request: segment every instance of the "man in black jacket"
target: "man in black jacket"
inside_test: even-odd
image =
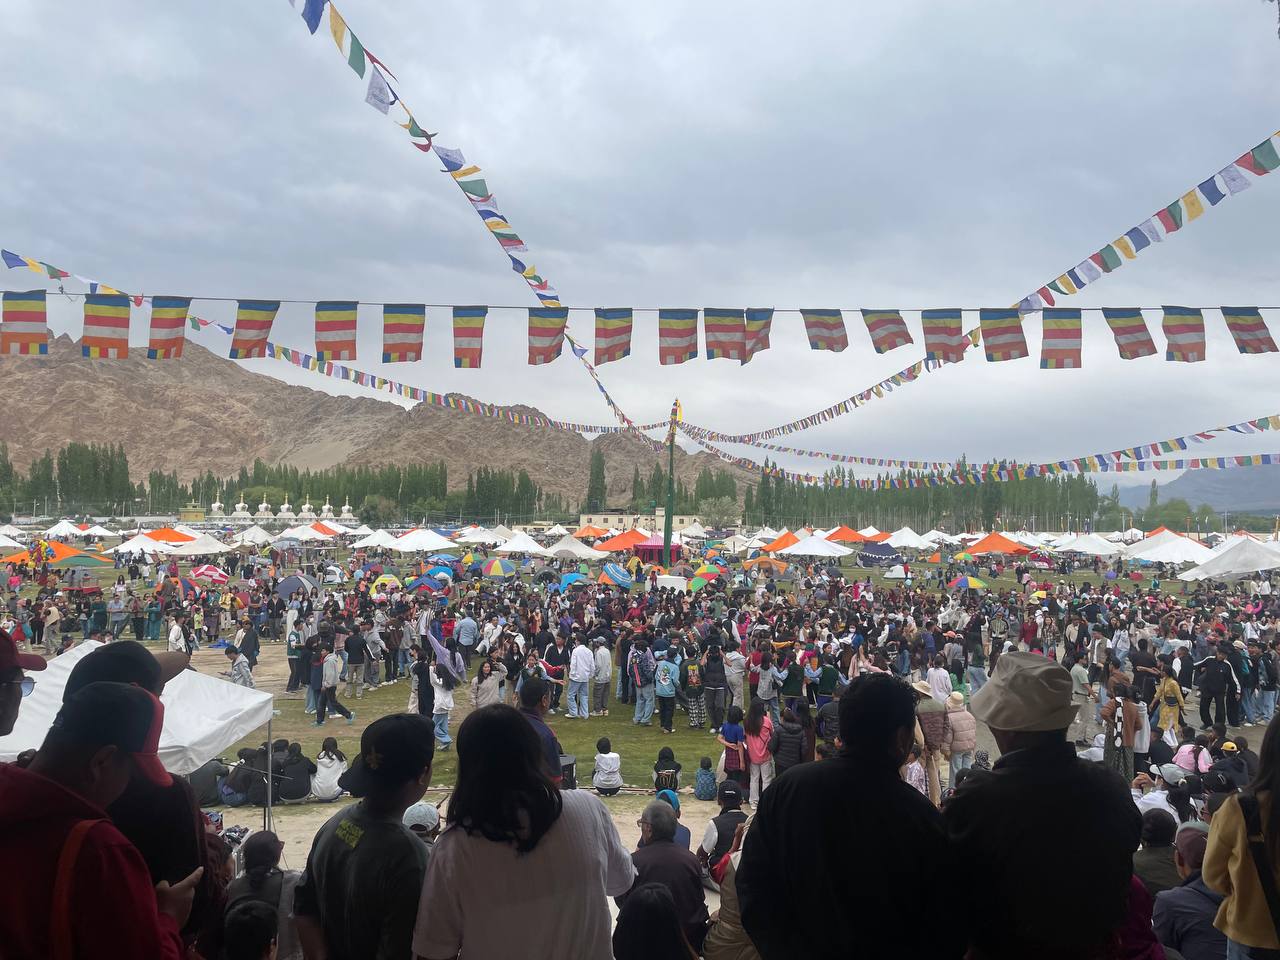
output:
[[[823,762],[800,764],[783,774],[764,792],[745,840],[735,879],[743,926],[763,959],[925,957],[941,960],[963,956],[965,942],[949,896],[930,908],[929,922],[921,923],[918,900],[902,894],[924,877],[949,877],[951,864],[940,814],[925,797],[904,782],[898,772],[914,742],[915,700],[911,687],[885,674],[863,674],[849,686],[840,701],[841,756]],[[804,916],[822,916],[822,923],[797,922]],[[874,825],[874,829],[851,829],[852,824]]]
[[[1226,705],[1228,691],[1239,686],[1235,684],[1233,671],[1228,663],[1225,638],[1220,638],[1213,655],[1196,663],[1196,672],[1200,674],[1200,711],[1202,722],[1201,730],[1207,730],[1211,728],[1210,711],[1210,702],[1214,705],[1214,722],[1226,723]]]

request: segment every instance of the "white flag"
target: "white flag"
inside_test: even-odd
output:
[[[1235,164],[1230,164],[1219,172],[1225,183],[1230,194],[1233,195],[1249,188],[1251,184]]]
[[[379,70],[375,68],[370,71],[370,78],[367,91],[366,102],[385,115],[389,112],[389,108],[395,101],[395,97]]]

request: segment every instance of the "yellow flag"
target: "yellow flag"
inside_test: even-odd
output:
[[[1191,221],[1203,214],[1204,209],[1197,192],[1194,188],[1181,198],[1186,220]]]
[[[480,168],[474,165],[470,165],[457,171],[452,171],[451,175],[454,179],[459,180],[469,176],[471,176],[480,172]]]
[[[1121,252],[1125,258],[1131,260],[1136,258],[1136,254],[1128,238],[1123,236],[1113,241],[1112,246]]]
[[[1065,274],[1057,279],[1058,284],[1069,294],[1074,294],[1078,292],[1078,289],[1073,282],[1070,277]]]
[[[23,259],[30,270],[39,274],[44,274],[45,271],[38,262],[24,256]]]
[[[329,8],[330,15],[329,19],[331,32],[340,53],[344,52],[343,49],[343,42],[346,32],[346,25],[344,20],[339,12],[331,2]]]

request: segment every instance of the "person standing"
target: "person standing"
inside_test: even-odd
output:
[[[326,644],[322,647],[323,657],[321,691],[317,704],[315,726],[322,726],[329,710],[346,718],[348,724],[354,724],[355,714],[338,701],[337,690],[341,668],[341,660],[333,650],[331,645]]]
[[[594,646],[593,697],[593,716],[608,716],[608,694],[609,686],[612,675],[612,654],[603,637],[597,636],[592,642]]]
[[[470,669],[472,651],[479,639],[480,629],[469,608],[464,611],[464,616],[456,622],[454,634],[462,656],[466,671]]]
[[[946,706],[947,712],[947,723],[942,746],[942,753],[949,761],[949,785],[955,787],[959,770],[971,768],[977,745],[976,721],[966,708],[963,692],[955,691],[949,695]]]
[[[1195,666],[1196,673],[1200,675],[1200,712],[1202,723],[1201,730],[1209,730],[1214,722],[1225,723],[1227,719],[1227,699],[1234,683],[1234,674],[1227,659],[1226,642],[1222,637],[1211,656],[1200,661]],[[1210,704],[1214,707],[1214,719],[1210,719]]]
[[[647,726],[651,725],[655,704],[655,687],[654,678],[656,663],[654,656],[649,650],[647,642],[642,638],[636,637],[630,653],[627,668],[635,701],[633,724]]]
[[[432,694],[432,717],[437,747],[441,752],[450,750],[452,742],[448,729],[451,710],[454,706],[453,690],[457,682],[455,676],[437,661],[431,668],[429,675]]]
[[[766,791],[772,781],[774,768],[772,748],[773,738],[773,723],[764,701],[757,699],[751,701],[743,726],[745,735],[744,745],[749,768],[749,802],[753,808],[757,806],[761,795]]]
[[[590,688],[595,669],[595,658],[587,645],[580,637],[576,637],[573,648],[569,655],[568,672],[568,703],[566,713],[566,718],[579,718],[586,719],[590,714]]]

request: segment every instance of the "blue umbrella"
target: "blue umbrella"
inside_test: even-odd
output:
[[[633,585],[634,581],[626,569],[620,565],[615,563],[606,563],[603,568],[603,574],[614,584],[625,589],[629,589]]]
[[[457,557],[453,555],[441,553],[442,554],[435,554],[428,557],[428,562],[435,564],[451,564],[457,560]]]
[[[437,578],[443,576],[452,579],[454,575],[453,569],[447,566],[439,565],[429,568],[426,572],[426,576]]]
[[[586,577],[579,573],[570,573],[563,575],[560,579],[560,587],[562,591],[568,588],[570,585],[586,581]]]

